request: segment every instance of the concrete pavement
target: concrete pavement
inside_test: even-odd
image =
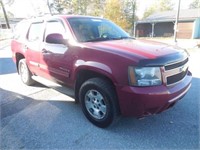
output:
[[[199,121],[200,115],[199,110],[200,92],[200,76],[199,72],[200,50],[191,51],[191,56],[190,67],[192,66],[191,70],[194,74],[191,88],[187,95],[172,108],[158,115],[146,117],[145,119],[139,120],[132,118],[121,117],[117,123],[117,124],[106,129],[100,129],[90,123],[84,116],[79,105],[77,105],[62,94],[55,90],[39,84],[32,86],[27,86],[21,83],[20,79],[16,72],[15,66],[11,58],[11,53],[8,47],[0,50],[0,99],[1,103],[0,138],[0,149],[175,149],[200,149],[200,130]]]
[[[6,48],[6,47],[10,45],[11,39],[7,39],[5,40],[0,40],[0,49]]]

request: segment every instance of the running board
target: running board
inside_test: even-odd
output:
[[[32,76],[32,79],[40,83],[45,86],[53,89],[72,98],[74,98],[75,93],[73,89],[67,87],[54,82],[46,79],[42,77],[36,76]]]

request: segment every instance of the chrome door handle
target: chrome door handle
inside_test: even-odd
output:
[[[25,51],[28,50],[28,46],[26,45],[24,45],[24,49]]]
[[[45,49],[42,49],[42,53],[49,53],[49,51]]]

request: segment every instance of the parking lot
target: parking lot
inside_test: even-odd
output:
[[[187,95],[172,108],[167,111],[157,115],[147,117],[141,120],[128,117],[120,117],[117,123],[110,127],[105,129],[98,128],[90,123],[83,115],[80,105],[76,104],[72,98],[64,94],[66,89],[57,90],[50,87],[47,87],[39,83],[31,87],[22,84],[16,70],[15,65],[12,60],[9,46],[5,46],[0,49],[0,100],[1,118],[0,135],[1,139],[0,144],[0,149],[200,149],[200,119],[200,68],[200,49],[196,48],[189,50],[190,56],[190,69],[193,74],[192,86]]]

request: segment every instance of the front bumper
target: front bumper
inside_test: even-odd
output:
[[[119,100],[119,104],[122,115],[127,116],[134,116],[140,118],[148,115],[155,114],[159,113],[171,107],[186,94],[190,87],[191,85],[192,75],[188,70],[188,72],[184,79],[180,82],[174,85],[168,86],[163,85],[159,86],[147,87],[141,87],[121,86],[117,86],[117,91]]]

